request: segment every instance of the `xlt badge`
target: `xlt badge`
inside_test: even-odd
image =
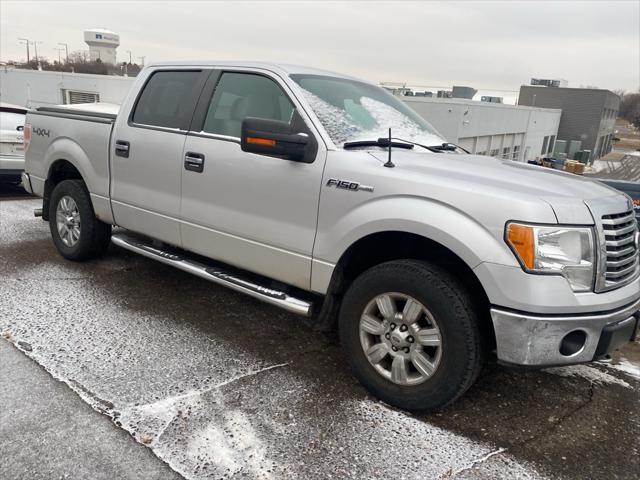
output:
[[[370,186],[362,185],[358,182],[356,182],[332,178],[327,181],[326,186],[331,187],[335,187],[339,189],[343,189],[353,191],[364,191],[373,192],[375,187]]]

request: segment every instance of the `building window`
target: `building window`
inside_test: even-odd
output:
[[[504,147],[502,151],[502,157],[506,159],[510,157],[510,147]]]
[[[512,155],[513,160],[518,160],[519,153],[520,149],[520,146],[518,145],[514,145],[513,150],[513,157]]]
[[[548,152],[549,154],[553,152],[556,136],[554,135],[552,136],[550,136],[550,138],[548,148]]]
[[[547,149],[549,140],[549,136],[545,136],[543,140],[543,143],[540,154],[543,155],[544,155],[547,153]]]
[[[500,152],[499,149],[492,149],[490,153],[490,156],[494,157],[498,157]]]
[[[483,155],[483,156],[487,154],[487,152],[485,151],[481,151],[477,152],[477,155]]]

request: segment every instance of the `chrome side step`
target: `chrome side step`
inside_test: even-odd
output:
[[[293,297],[282,291],[271,289],[242,278],[238,274],[228,272],[221,268],[209,266],[173,253],[167,252],[126,234],[118,233],[111,236],[112,242],[118,246],[200,277],[213,282],[248,295],[291,312],[306,316],[311,316],[313,303]]]

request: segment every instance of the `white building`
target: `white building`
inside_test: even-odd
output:
[[[99,60],[104,63],[115,64],[117,63],[116,50],[120,43],[119,39],[119,35],[111,31],[103,29],[93,29],[84,31],[84,40],[89,46],[90,57],[93,62]]]
[[[95,102],[122,103],[130,88],[134,78],[128,77],[48,71],[13,69],[0,66],[0,101],[28,107],[34,107],[64,104],[86,103]]]
[[[520,106],[451,98],[439,98],[400,96],[402,100],[443,134],[448,141],[459,145],[472,153],[488,155],[522,161],[531,160],[551,152],[556,139],[562,110]]]

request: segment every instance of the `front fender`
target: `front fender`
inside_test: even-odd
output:
[[[321,212],[314,254],[314,273],[312,281],[313,291],[325,291],[328,286],[333,268],[347,249],[357,241],[371,234],[390,231],[399,231],[419,235],[439,243],[449,249],[459,257],[472,269],[484,261],[505,265],[519,266],[513,254],[502,239],[502,231],[504,224],[497,226],[490,230],[465,213],[449,205],[421,197],[402,195],[375,199],[359,204],[335,221],[324,224]]]

